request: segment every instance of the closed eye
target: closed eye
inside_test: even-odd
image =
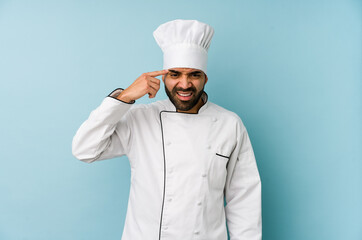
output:
[[[168,74],[169,76],[175,78],[173,77],[178,77],[179,75],[179,73],[173,70],[169,70],[170,72]]]
[[[198,72],[194,72],[190,73],[191,77],[194,78],[201,78],[201,72],[197,71]]]
[[[172,73],[168,75],[172,78],[178,78],[179,76],[179,74],[176,74]]]

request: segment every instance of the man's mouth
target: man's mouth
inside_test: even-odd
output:
[[[191,99],[192,98],[193,92],[186,92],[178,91],[176,92],[178,97],[181,101],[187,101]]]

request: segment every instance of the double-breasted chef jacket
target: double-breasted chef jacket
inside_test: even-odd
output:
[[[196,114],[176,112],[176,108],[169,99],[159,101],[148,104],[129,104],[115,98],[124,89],[116,89],[106,97],[100,105],[92,111],[88,119],[81,125],[73,139],[72,146],[73,155],[80,160],[89,163],[100,160],[127,155],[130,163],[131,171],[130,192],[126,217],[122,240],[189,240],[193,239],[212,240],[228,240],[227,229],[231,240],[261,240],[261,183],[255,158],[248,134],[240,118],[235,114],[207,100],[207,93],[203,93],[202,97],[204,104]]]

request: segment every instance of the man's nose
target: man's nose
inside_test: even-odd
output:
[[[180,87],[184,89],[188,89],[187,88],[191,87],[191,85],[192,85],[190,80],[187,75],[182,75],[179,80],[179,85],[178,83],[179,87]]]

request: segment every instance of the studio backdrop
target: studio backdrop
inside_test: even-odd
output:
[[[362,69],[362,2],[357,0],[307,1],[266,0],[218,1],[115,1],[107,0],[47,1],[43,0],[25,1],[0,0],[0,101],[1,107],[0,134],[0,240],[100,240],[121,240],[127,206],[130,181],[130,168],[127,156],[88,164],[77,160],[71,153],[71,141],[78,127],[112,90],[119,87],[127,88],[141,73],[162,70],[162,53],[151,34],[161,23],[176,19],[195,19],[210,24],[216,30],[209,49],[208,68],[208,81],[205,87],[210,101],[237,113],[242,119],[247,129],[254,149],[262,183],[263,219],[263,240],[362,240]],[[162,84],[156,99],[141,98],[137,103],[147,103],[166,98]]]

